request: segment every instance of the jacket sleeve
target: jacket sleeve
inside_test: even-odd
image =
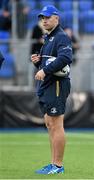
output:
[[[47,74],[51,74],[60,70],[65,66],[68,64],[69,66],[72,62],[72,47],[70,38],[65,34],[60,34],[56,37],[56,41],[55,42],[56,44],[55,49],[56,47],[55,51],[57,51],[57,58],[54,60],[56,61],[54,61],[43,68],[43,69],[46,75]]]
[[[4,58],[2,54],[0,52],[0,69],[4,60]]]

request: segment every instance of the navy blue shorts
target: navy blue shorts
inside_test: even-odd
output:
[[[55,81],[47,88],[45,89],[43,94],[39,97],[39,100],[40,108],[43,114],[47,114],[46,113],[50,116],[56,116],[61,115],[65,113],[66,101],[68,96],[70,92],[70,79],[67,79],[66,77],[66,79]]]

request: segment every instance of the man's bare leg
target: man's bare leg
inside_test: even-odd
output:
[[[45,122],[49,132],[49,135],[51,147],[52,159],[52,164],[55,164],[59,166],[62,166],[62,163],[64,155],[65,142],[64,127],[63,128],[64,122],[64,115],[57,116],[51,117],[53,116],[47,116],[49,115],[45,114]]]

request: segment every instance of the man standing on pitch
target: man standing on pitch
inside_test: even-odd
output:
[[[44,29],[48,32],[45,36],[45,39],[43,47],[41,48],[40,55],[34,54],[32,54],[31,59],[34,64],[38,69],[38,71],[35,76],[35,79],[38,80],[37,85],[37,93],[39,100],[40,107],[44,115],[44,118],[47,129],[48,129],[51,148],[51,163],[36,171],[36,173],[41,174],[47,174],[64,173],[64,166],[63,161],[65,144],[64,129],[64,116],[65,110],[66,100],[70,92],[70,86],[69,69],[70,65],[72,62],[72,52],[71,41],[68,36],[64,33],[63,29],[60,27],[59,22],[59,12],[54,6],[50,5],[44,7],[38,16],[41,20],[43,24]],[[64,68],[68,66],[68,68],[64,69]]]

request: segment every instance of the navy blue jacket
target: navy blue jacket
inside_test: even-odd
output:
[[[40,51],[41,61],[36,64],[36,65],[39,69],[43,69],[46,75],[44,79],[44,81],[38,81],[37,86],[37,91],[38,95],[41,95],[45,89],[46,88],[54,81],[58,80],[59,79],[63,80],[64,77],[58,77],[53,74],[54,73],[60,70],[66,65],[68,64],[69,66],[72,62],[72,50],[71,41],[69,37],[68,37],[60,26],[59,24],[50,34],[45,37],[45,41],[43,46]],[[47,55],[56,57],[56,60],[47,65],[46,64],[48,58],[46,57]],[[45,57],[42,57],[43,56]]]

